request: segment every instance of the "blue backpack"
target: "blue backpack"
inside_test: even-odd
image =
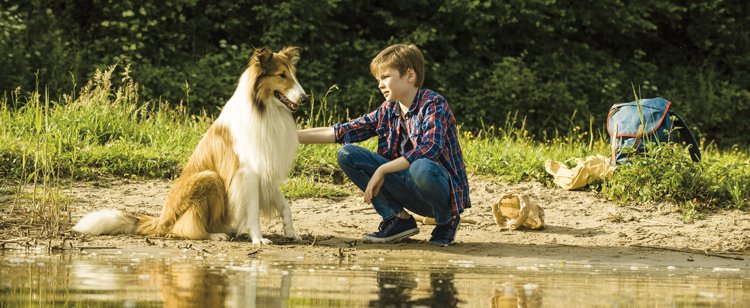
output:
[[[671,102],[661,98],[651,98],[625,103],[616,104],[611,107],[607,119],[607,130],[610,137],[612,157],[611,164],[624,163],[630,155],[646,150],[643,143],[650,142],[673,142],[675,133],[679,133],[680,138],[689,145],[689,152],[692,160],[696,162],[700,161],[701,156],[697,141],[680,115],[670,110]]]

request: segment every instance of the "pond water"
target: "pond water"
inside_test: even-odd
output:
[[[298,256],[288,257],[210,255],[175,249],[144,251],[98,250],[69,253],[52,253],[28,251],[0,251],[0,307],[14,306],[221,307],[384,307],[388,306],[439,307],[636,306],[747,306],[750,301],[750,280],[747,270],[731,268],[620,266],[557,263],[551,264],[513,264],[495,265],[477,264],[468,260],[433,260],[426,257],[410,260],[326,258]]]

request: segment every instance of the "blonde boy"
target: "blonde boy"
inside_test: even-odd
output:
[[[445,247],[453,243],[463,210],[470,207],[469,188],[462,153],[458,139],[455,119],[445,98],[432,90],[421,88],[424,80],[424,58],[420,50],[414,45],[397,44],[388,47],[379,53],[371,62],[370,69],[385,100],[376,110],[348,122],[336,124],[332,127],[313,128],[299,131],[299,141],[304,144],[337,142],[344,144],[337,156],[339,165],[346,174],[364,193],[364,202],[372,204],[382,219],[377,232],[362,235],[365,242],[386,243],[396,242],[417,234],[419,230],[414,219],[405,209],[417,214],[435,218],[437,223],[428,242]],[[377,153],[352,144],[378,136]]]

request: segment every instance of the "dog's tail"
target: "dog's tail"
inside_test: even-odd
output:
[[[85,215],[71,230],[81,233],[93,235],[141,234],[148,235],[162,235],[158,227],[158,218],[140,214],[136,215],[124,211],[111,209],[103,209]]]
[[[111,209],[105,209],[90,213],[84,216],[72,229],[74,231],[87,234],[96,235],[106,235],[127,234],[131,234],[135,233],[139,219],[134,215],[123,211]]]

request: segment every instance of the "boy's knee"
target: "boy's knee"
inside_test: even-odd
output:
[[[337,160],[340,166],[343,164],[348,164],[349,162],[349,158],[352,154],[358,150],[358,146],[351,144],[346,144],[339,149],[337,153]]]
[[[422,158],[415,161],[411,164],[410,169],[410,173],[413,180],[418,187],[423,188],[429,187],[435,181],[437,177],[441,176],[440,166],[435,162],[431,160]]]

